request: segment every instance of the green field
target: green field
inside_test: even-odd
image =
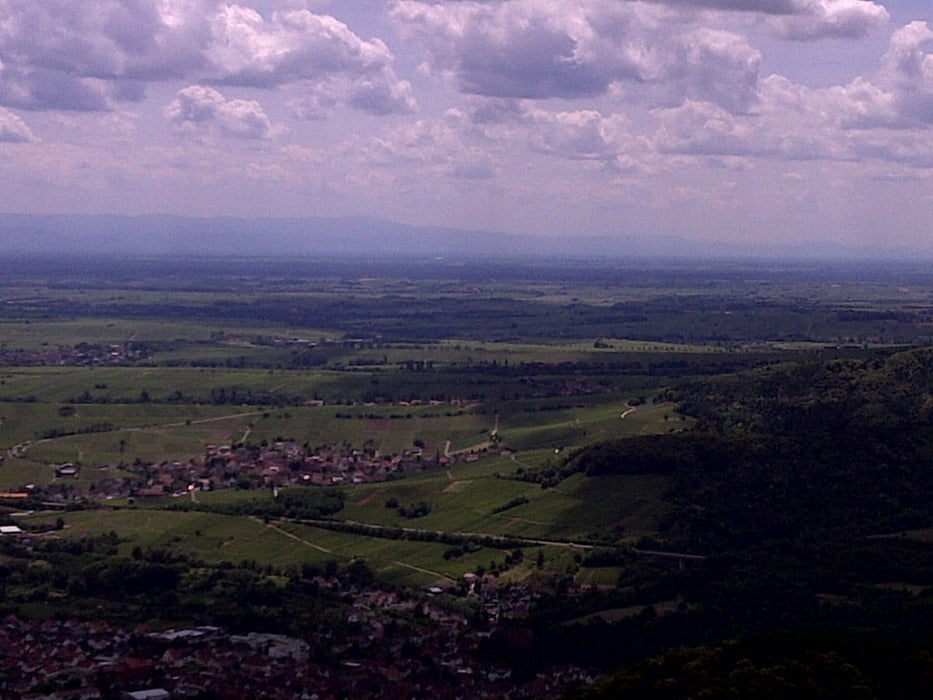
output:
[[[685,381],[788,362],[881,356],[897,345],[926,337],[925,292],[844,277],[831,284],[799,274],[762,280],[739,265],[720,276],[675,265],[665,272],[570,264],[560,278],[513,279],[511,267],[491,275],[480,265],[449,278],[416,264],[408,276],[341,272],[319,279],[252,264],[203,279],[147,267],[116,280],[91,271],[58,271],[47,280],[36,274],[0,289],[0,357],[19,357],[0,368],[0,490],[60,488],[86,499],[95,481],[129,475],[128,466],[169,463],[200,464],[207,445],[262,446],[284,439],[308,449],[339,446],[392,456],[417,445],[430,457],[450,456],[450,466],[371,484],[344,487],[344,507],[333,520],[455,534],[474,533],[547,541],[624,544],[652,535],[667,512],[665,478],[636,475],[590,478],[577,473],[547,489],[521,475],[559,467],[579,448],[613,439],[689,431],[694,421],[678,411],[676,386]],[[168,547],[212,562],[254,560],[268,566],[363,557],[387,578],[410,583],[455,576],[502,559],[503,552],[487,547],[445,560],[446,544],[336,532],[282,521],[275,528],[239,515],[167,511],[185,499],[141,500],[131,508],[64,513],[66,537],[115,530],[124,540],[119,547]],[[575,561],[566,546],[528,544],[525,562],[507,574],[517,578],[535,575],[528,562],[547,549],[545,571],[555,575]],[[117,359],[82,366],[48,360],[49,352],[78,347],[119,348]],[[250,491],[201,492],[201,504],[220,507],[249,499]],[[580,581],[610,585],[617,569],[581,569]],[[385,504],[428,504],[431,512],[411,520]],[[57,480],[53,468],[67,461],[81,465],[77,478]],[[125,348],[140,353],[125,361],[118,356]]]
[[[332,560],[344,563],[352,559],[363,559],[380,575],[396,583],[421,585],[454,581],[466,573],[504,561],[505,551],[498,549],[484,548],[454,559],[445,559],[443,555],[450,546],[442,543],[389,539],[342,533],[295,523],[264,523],[258,519],[197,512],[185,512],[143,508],[126,508],[119,510],[108,509],[74,513],[42,513],[18,518],[24,526],[62,517],[66,528],[57,536],[78,538],[115,532],[120,540],[119,551],[128,557],[134,548],[167,549],[209,564],[252,561],[261,566],[286,567],[305,563],[322,564]],[[560,545],[532,545],[525,548],[525,563],[510,575],[531,573],[538,550],[545,552],[544,573],[559,571],[571,560],[572,550]]]

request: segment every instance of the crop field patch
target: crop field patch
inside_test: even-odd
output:
[[[461,493],[467,489],[471,484],[467,481],[453,481],[443,489],[442,493]]]

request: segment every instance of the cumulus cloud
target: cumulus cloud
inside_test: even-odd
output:
[[[622,115],[612,115],[607,117],[596,111],[588,110],[555,113],[535,110],[531,114],[534,124],[530,137],[530,145],[534,150],[574,160],[592,160],[610,164],[614,161],[622,150],[625,131],[625,121]]]
[[[743,12],[750,12],[779,15],[797,14],[802,8],[808,4],[808,0],[647,0],[663,4],[685,8],[701,8]]]
[[[390,130],[377,137],[356,145],[368,165],[390,168],[405,165],[416,168],[424,174],[467,180],[482,180],[494,178],[497,170],[493,156],[484,149],[465,142],[463,134],[457,127],[457,119],[449,119],[442,121],[420,120]]]
[[[360,78],[355,80],[337,79],[330,79],[319,81],[306,81],[299,86],[300,95],[288,101],[287,106],[290,113],[295,119],[310,120],[320,120],[330,116],[334,108],[344,105],[378,116],[413,113],[417,108],[417,102],[409,81]]]
[[[783,88],[796,92],[798,87],[777,78],[778,86],[772,86],[770,78],[764,86],[762,113],[754,115],[735,115],[713,104],[689,101],[679,107],[659,110],[654,113],[661,125],[653,140],[654,147],[661,153],[716,157],[725,156],[766,158],[797,161],[822,160],[844,161],[853,159],[852,143],[822,119],[816,106],[798,101],[776,110],[772,91],[779,92]]]
[[[859,76],[846,84],[811,89],[778,75],[770,76],[759,83],[757,110],[752,114],[734,114],[712,103],[689,101],[675,108],[656,110],[653,114],[660,124],[652,143],[660,152],[705,156],[738,155],[798,160],[813,159],[845,161],[870,160],[893,162],[928,169],[933,163],[933,68],[933,29],[926,22],[914,22],[895,31],[877,72],[869,76]]]
[[[703,155],[751,155],[756,145],[750,137],[754,134],[753,126],[746,120],[740,120],[723,109],[711,104],[689,101],[678,107],[659,110],[654,114],[663,123],[655,137],[655,145],[661,152]]]
[[[347,25],[330,16],[315,14],[306,9],[276,10],[267,19],[251,8],[231,5],[222,7],[210,19],[211,40],[205,52],[210,77],[219,84],[268,88],[297,83],[306,94],[293,104],[293,114],[313,117],[320,116],[322,108],[340,103],[377,115],[412,112],[417,106],[409,81],[400,80],[392,68],[393,56],[385,43],[378,39],[363,40],[349,29]]]
[[[625,113],[605,113],[591,109],[555,111],[543,108],[534,100],[512,100],[474,97],[467,102],[468,109],[449,109],[446,115],[446,122],[460,133],[489,144],[507,144],[524,147],[532,152],[566,160],[595,164],[610,170],[629,168],[646,152]]]
[[[270,121],[260,105],[256,101],[234,99],[228,100],[218,91],[209,87],[195,85],[180,90],[176,98],[164,109],[166,118],[180,128],[186,130],[201,128],[217,128],[221,133],[231,136],[248,139],[268,139],[273,131]]]
[[[685,11],[694,10],[711,10],[761,15],[766,16],[771,27],[782,37],[793,40],[814,40],[826,38],[845,38],[852,39],[862,37],[888,20],[889,14],[884,6],[871,0],[647,0],[656,3]]]
[[[488,97],[530,99],[591,97],[606,94],[617,81],[635,88],[647,86],[642,95],[662,95],[667,102],[691,96],[713,101],[733,110],[746,110],[752,104],[760,56],[743,38],[729,32],[660,21],[655,10],[646,3],[607,3],[588,0],[577,2],[542,2],[538,0],[509,0],[499,3],[463,2],[435,4],[413,0],[403,0],[394,4],[390,14],[407,36],[421,41],[430,51],[437,68],[452,75],[463,93]]]
[[[106,81],[92,78],[75,78],[59,71],[40,68],[25,68],[21,66],[3,64],[0,68],[0,103],[15,108],[29,110],[46,110],[99,111],[111,109],[113,89]]]
[[[933,29],[925,22],[916,21],[904,26],[893,33],[887,50],[876,73],[870,76],[860,76],[846,84],[818,90],[806,90],[798,86],[791,90],[785,87],[783,92],[787,95],[793,92],[796,103],[809,105],[814,113],[821,115],[824,120],[840,128],[854,130],[887,129],[925,129],[933,124]],[[776,78],[767,83],[772,89],[779,84]]]
[[[27,125],[22,119],[5,109],[0,108],[0,142],[13,143],[27,143],[36,141],[35,137]]]
[[[464,92],[486,96],[532,98],[589,96],[606,91],[612,76],[602,64],[581,54],[581,34],[590,33],[585,19],[577,3],[548,3],[519,1],[491,4],[468,2],[439,5],[422,2],[399,2],[393,6],[392,15],[409,33],[427,44],[444,69],[453,69]]]
[[[365,79],[355,82],[350,86],[347,103],[365,112],[377,115],[386,115],[394,113],[409,113],[415,111],[417,104],[409,82],[394,80],[375,80]]]
[[[199,66],[199,57],[198,14],[207,4],[193,0],[101,0],[76,2],[72,0],[48,0],[38,3],[27,0],[0,0],[0,58],[3,62],[3,72],[0,76],[0,102],[26,109],[99,111],[112,108],[114,101],[142,98],[141,86],[145,81],[178,76]]]
[[[392,53],[380,39],[363,40],[336,18],[292,6],[264,15],[252,7],[213,0],[0,0],[0,59],[4,70],[0,77],[0,103],[27,109],[107,110],[118,101],[143,99],[147,83],[166,80],[271,88],[306,82],[315,85],[330,80],[346,81],[347,104],[379,114],[414,109],[409,86],[394,74]]]
[[[891,38],[889,48],[882,61],[882,83],[891,90],[895,100],[898,117],[906,124],[933,124],[933,29],[927,22],[915,21],[896,31]]]
[[[772,24],[781,36],[789,39],[802,40],[815,40],[829,37],[840,38],[858,38],[864,36],[887,21],[890,16],[884,6],[867,0],[815,0],[803,4],[802,11],[794,13],[790,16],[772,19]]]
[[[472,124],[488,124],[493,125],[524,121],[527,116],[527,109],[524,101],[512,98],[485,98],[473,97],[466,100],[466,110],[455,110],[464,114]]]
[[[704,28],[700,28],[684,36],[686,61],[684,67],[688,97],[713,102],[735,112],[745,111],[755,102],[758,85],[758,71],[761,57],[759,52],[748,45],[744,38],[729,32]]]
[[[391,63],[392,56],[387,46],[378,39],[363,41],[344,24],[331,16],[314,14],[307,10],[274,11],[268,20],[254,9],[235,5],[221,6],[209,20],[211,39],[205,53],[216,79],[222,83],[260,87],[271,87],[304,79],[317,79],[327,75],[341,74],[377,76]]]

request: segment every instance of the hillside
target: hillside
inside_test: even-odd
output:
[[[383,260],[109,259],[113,265],[55,258],[12,266],[2,294],[0,354],[0,522],[11,536],[0,537],[0,614],[17,616],[0,633],[22,637],[54,620],[89,620],[115,631],[145,624],[158,630],[206,625],[223,629],[199,651],[222,651],[235,634],[257,632],[291,635],[311,647],[304,679],[320,672],[338,687],[362,678],[368,697],[390,675],[404,675],[409,690],[430,680],[475,696],[550,697],[602,676],[596,696],[736,690],[748,695],[779,694],[777,686],[812,694],[834,687],[846,695],[904,697],[903,688],[929,681],[933,588],[933,418],[929,274],[915,268],[710,265],[645,267],[612,264],[406,261],[385,272]],[[0,673],[0,693],[63,689],[72,681],[65,671],[43,681]],[[165,641],[149,636],[153,678],[166,678]],[[210,677],[198,666],[184,671],[201,689]],[[105,673],[88,681],[100,687],[116,680]]]
[[[604,444],[583,450],[567,465],[591,475],[650,473],[670,475],[672,486],[665,499],[673,506],[652,548],[703,553],[708,561],[685,575],[659,575],[655,582],[658,600],[677,591],[682,607],[665,614],[653,611],[615,624],[574,626],[571,635],[553,630],[545,637],[566,652],[599,655],[610,665],[626,664],[652,651],[703,645],[687,652],[672,653],[581,693],[578,697],[681,697],[717,687],[738,694],[857,691],[866,697],[896,696],[908,683],[877,661],[885,658],[912,682],[929,687],[929,629],[933,619],[933,425],[930,421],[932,353],[929,347],[866,363],[838,362],[770,369],[693,383],[683,388],[683,408],[699,418],[697,431],[687,435],[661,436]]]
[[[26,255],[74,253],[95,257],[104,255],[243,256],[323,256],[339,254],[392,257],[433,256],[460,256],[470,259],[567,257],[571,258],[620,259],[659,258],[727,259],[732,258],[814,260],[900,260],[929,259],[930,252],[897,248],[849,247],[812,242],[793,245],[749,245],[711,240],[695,241],[675,234],[633,235],[623,230],[612,236],[575,235],[567,236],[536,236],[513,233],[413,225],[371,217],[272,217],[268,218],[198,217],[157,214],[137,215],[41,215],[0,213],[0,253]]]

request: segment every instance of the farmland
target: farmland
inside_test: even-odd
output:
[[[798,548],[825,563],[799,579],[816,596],[829,591],[868,606],[863,575],[848,568],[841,550],[853,546],[865,560],[897,560],[897,570],[876,579],[924,590],[930,538],[892,534],[930,531],[928,491],[929,357],[923,346],[933,344],[933,289],[927,271],[911,268],[762,266],[726,262],[695,268],[676,262],[646,266],[576,261],[525,266],[509,261],[399,261],[390,275],[374,261],[228,261],[119,261],[108,275],[90,261],[22,261],[0,289],[0,518],[37,538],[39,554],[4,542],[0,607],[23,614],[67,616],[98,608],[107,619],[138,622],[156,615],[146,597],[104,603],[87,571],[110,567],[173,567],[178,589],[157,611],[163,625],[218,621],[196,604],[199,581],[233,577],[256,595],[286,596],[325,570],[409,592],[438,585],[453,608],[483,620],[488,603],[469,581],[544,597],[534,613],[537,639],[575,660],[601,638],[601,627],[575,649],[553,639],[556,630],[602,623],[632,637],[652,613],[679,625],[699,610],[726,609],[709,634],[754,634],[771,629],[768,617],[741,611],[756,586],[787,596],[774,566],[799,567]],[[678,628],[642,655],[704,641]],[[287,617],[271,617],[275,630],[296,633]],[[688,553],[673,570],[663,557]],[[728,604],[720,584],[738,587]],[[609,669],[638,659],[602,660]]]
[[[521,268],[510,262],[428,267],[416,260],[402,264],[398,276],[376,275],[365,260],[328,263],[317,274],[299,264],[228,260],[224,268],[207,261],[162,267],[160,261],[122,261],[106,279],[93,264],[73,260],[66,271],[55,260],[24,264],[18,278],[8,280],[0,329],[0,353],[9,358],[0,371],[0,446],[9,453],[0,471],[0,489],[61,484],[54,467],[64,463],[79,464],[79,473],[67,483],[70,498],[90,498],[96,480],[132,475],[132,465],[200,462],[208,445],[266,445],[287,441],[311,450],[333,444],[390,456],[417,445],[424,454],[462,459],[400,480],[348,487],[342,519],[394,527],[400,518],[384,502],[431,504],[431,511],[417,521],[421,528],[545,539],[629,543],[654,531],[662,514],[663,481],[631,483],[606,491],[577,476],[548,491],[515,475],[554,466],[583,446],[636,435],[667,434],[688,430],[694,421],[672,402],[678,382],[780,363],[879,356],[931,334],[929,290],[921,285],[892,287],[875,271],[832,269],[819,278],[806,269],[747,269],[739,264],[695,272],[676,264],[649,269],[601,264]],[[273,552],[260,547],[259,561],[311,555],[296,541],[280,541]],[[365,558],[370,548],[346,535],[340,556]],[[118,531],[133,533],[123,510]],[[404,554],[391,552],[380,563],[405,559]],[[454,564],[468,570],[478,556]],[[107,510],[96,513],[95,522],[106,523]],[[203,492],[201,504],[216,496]]]

